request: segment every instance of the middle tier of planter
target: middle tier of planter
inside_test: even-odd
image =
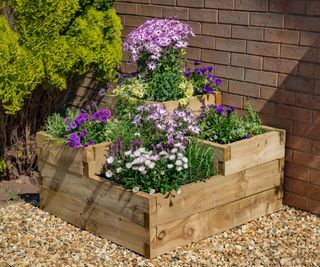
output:
[[[220,105],[222,104],[221,97],[221,92],[217,91],[212,94],[195,96],[191,97],[190,100],[189,105],[188,103],[187,108],[198,114],[201,112],[201,106],[206,105]],[[103,102],[105,106],[103,107],[107,108],[112,111],[115,111],[117,106],[117,100],[119,98],[115,95],[107,95]],[[155,103],[164,105],[164,106],[168,111],[172,112],[179,107],[179,100],[176,100],[172,101],[159,102],[153,101],[143,101],[146,103]]]

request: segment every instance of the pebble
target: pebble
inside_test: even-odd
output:
[[[320,267],[320,218],[314,215],[285,206],[280,211],[206,239],[177,249],[171,252],[158,257],[150,261],[124,248],[90,233],[79,229],[27,203],[16,203],[0,208],[0,266],[143,266],[235,266],[313,266]]]

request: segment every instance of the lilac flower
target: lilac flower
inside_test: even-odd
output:
[[[155,62],[151,61],[149,63],[148,61],[147,68],[147,69],[152,71],[156,69],[157,66]]]
[[[70,133],[68,145],[71,147],[75,148],[79,148],[81,145],[80,138],[76,133],[72,133],[71,135]]]
[[[214,104],[210,104],[209,106],[208,104],[208,108],[213,109],[211,108],[216,108],[218,106]]]
[[[92,139],[90,139],[88,143],[88,145],[93,145],[94,144],[94,140]]]
[[[211,74],[208,74],[207,78],[210,83],[213,83],[214,82],[214,78],[213,74],[209,73]]]
[[[65,123],[68,124],[70,123],[70,118],[68,117],[67,116],[64,120]]]
[[[208,85],[206,85],[203,90],[203,93],[210,94],[212,94],[214,92],[213,88]]]
[[[65,128],[65,129],[68,133],[71,129],[71,128],[68,124]]]
[[[77,128],[77,124],[74,120],[71,125],[72,130],[73,129],[76,129]]]
[[[152,61],[156,63],[167,50],[169,48],[178,49],[187,48],[189,36],[195,36],[191,28],[188,24],[182,23],[177,20],[170,18],[166,19],[152,19],[147,21],[139,27],[130,33],[128,35],[123,45],[124,50],[131,52],[131,59],[134,64],[142,55],[147,53]]]
[[[223,105],[218,105],[216,108],[216,112],[222,115],[225,113],[225,109],[224,109]]]
[[[82,130],[81,132],[80,130],[80,136],[82,137],[86,137],[88,133],[86,130]]]
[[[184,71],[184,76],[187,78],[189,78],[192,74],[189,68],[185,73]]]
[[[93,113],[92,120],[93,121],[100,121],[104,123],[107,122],[110,116],[110,112],[107,110],[101,110],[97,111],[94,115]]]
[[[216,79],[215,82],[216,86],[220,85],[222,82],[222,80],[220,79]]]
[[[80,126],[86,122],[89,116],[87,113],[80,113],[74,120],[75,123],[79,126]]]
[[[248,139],[252,138],[252,136],[249,132],[246,136],[246,139]]]
[[[229,106],[228,109],[231,113],[232,112],[237,108],[234,106]]]
[[[193,66],[194,64],[196,66],[201,64],[201,62],[197,60],[193,62]]]
[[[212,66],[208,66],[207,69],[210,73],[213,69],[213,67]]]

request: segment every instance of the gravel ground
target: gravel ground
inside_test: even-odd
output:
[[[113,266],[295,266],[320,266],[320,218],[316,216],[284,206],[282,211],[259,219],[252,222],[199,242],[183,247],[150,261],[124,248],[68,224],[61,220],[42,211],[33,205],[23,202],[9,205],[0,209],[0,266]]]

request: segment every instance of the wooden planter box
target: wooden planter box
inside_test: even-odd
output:
[[[182,186],[180,194],[171,193],[166,195],[158,194],[151,195],[143,192],[134,193],[111,183],[104,179],[93,174],[95,170],[101,169],[105,151],[107,148],[106,144],[94,146],[90,148],[72,150],[65,145],[45,141],[48,136],[43,133],[37,133],[39,169],[41,179],[40,208],[81,228],[110,240],[149,258],[153,258],[175,248],[213,235],[281,209],[283,192],[282,186],[283,182],[284,158],[279,158],[226,176],[218,175],[202,182]]]
[[[220,105],[222,104],[221,99],[221,92],[214,92],[214,94],[207,95],[195,96],[191,97],[189,104],[187,107],[196,113],[200,113],[201,111],[201,106],[213,104]],[[168,111],[172,112],[179,107],[179,100],[174,101],[159,102],[151,101],[145,101],[145,103],[156,103],[164,105],[164,106]],[[115,111],[116,107],[117,97],[116,95],[108,95],[104,100],[105,108],[107,108],[111,110],[111,111]]]
[[[285,154],[285,130],[264,126],[263,127],[266,131],[265,133],[248,139],[242,140],[229,144],[220,144],[207,141],[202,141],[202,142],[210,145],[215,148],[218,165],[219,173],[223,175],[227,175],[239,172],[277,159],[284,158]]]

